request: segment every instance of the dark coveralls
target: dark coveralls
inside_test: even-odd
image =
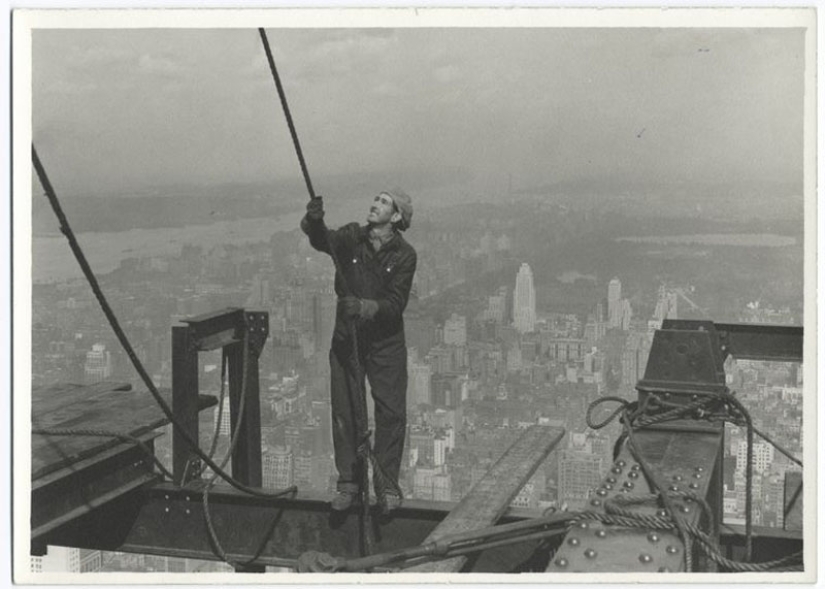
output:
[[[364,372],[369,381],[375,406],[374,454],[386,475],[397,483],[402,459],[406,424],[407,355],[402,314],[407,304],[417,262],[416,251],[398,232],[376,252],[369,239],[369,227],[353,222],[335,230],[328,229],[323,220],[314,221],[305,216],[300,225],[316,250],[329,253],[330,243],[342,268],[335,275],[335,291],[340,298],[347,295],[375,301],[378,307],[373,318],[356,320],[361,375],[356,374],[352,359],[353,345],[350,331],[352,324],[338,307],[330,354],[332,425],[336,467],[339,475],[337,490],[355,492],[359,488],[355,437],[356,431],[355,408],[351,400],[364,387]],[[342,273],[351,292],[346,292]]]

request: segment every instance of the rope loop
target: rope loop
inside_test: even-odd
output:
[[[587,425],[593,429],[602,429],[618,417],[623,426],[621,440],[638,463],[654,493],[639,497],[615,496],[604,502],[604,512],[584,512],[570,524],[585,520],[594,520],[602,523],[634,528],[673,530],[679,533],[685,545],[685,568],[689,573],[692,569],[691,545],[695,542],[703,553],[725,570],[739,571],[797,570],[803,560],[801,552],[772,561],[757,563],[748,563],[752,550],[752,528],[751,523],[753,434],[758,434],[795,462],[802,464],[786,450],[754,427],[748,411],[734,393],[726,388],[716,393],[703,395],[688,403],[681,404],[665,400],[654,394],[646,395],[641,403],[635,403],[616,396],[606,396],[593,401],[588,407],[586,414]],[[639,451],[634,436],[635,431],[653,425],[687,418],[706,421],[730,423],[747,429],[748,463],[746,470],[746,538],[745,562],[733,561],[722,556],[716,541],[697,526],[680,515],[673,507],[673,499],[689,499],[699,506],[710,530],[715,528],[713,511],[705,499],[691,492],[665,492],[655,473]],[[596,422],[591,415],[596,408],[607,402],[615,402],[620,405],[604,420]],[[627,508],[646,503],[653,503],[664,507],[664,515],[648,515]]]

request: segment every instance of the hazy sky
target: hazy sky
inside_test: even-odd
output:
[[[804,32],[800,29],[270,29],[268,33],[312,176],[399,168],[464,167],[478,183],[505,183],[509,173],[517,187],[600,178],[614,183],[801,181],[802,163]],[[38,30],[33,35],[33,137],[56,186],[68,191],[143,187],[168,183],[260,181],[279,183],[300,173],[257,30]]]

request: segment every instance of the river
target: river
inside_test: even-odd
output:
[[[302,212],[294,212],[274,218],[259,218],[220,222],[208,225],[196,225],[172,228],[136,229],[119,232],[91,232],[79,234],[77,238],[95,274],[105,274],[117,268],[122,260],[132,257],[173,256],[178,254],[184,244],[198,245],[208,249],[219,244],[239,244],[268,241],[273,233],[292,230],[298,227]],[[37,283],[58,282],[82,277],[81,271],[71,252],[66,237],[60,236],[36,236],[32,238],[32,282]]]

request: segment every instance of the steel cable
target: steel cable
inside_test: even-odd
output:
[[[775,445],[774,441],[756,431],[748,411],[735,395],[726,390],[681,406],[677,404],[662,401],[652,396],[647,396],[651,406],[659,405],[667,410],[659,413],[646,413],[640,410],[632,411],[633,404],[619,397],[604,397],[591,403],[586,414],[586,422],[592,429],[601,429],[620,415],[630,451],[641,467],[651,486],[665,504],[669,513],[674,513],[667,493],[661,491],[662,487],[656,480],[647,463],[638,451],[633,434],[635,430],[655,424],[689,417],[714,421],[728,422],[745,427],[747,436],[746,501],[745,563],[737,563],[737,566],[748,565],[752,554],[752,483],[753,471],[752,458],[754,433],[759,433],[767,441]],[[604,402],[618,402],[622,406],[601,422],[594,422],[591,414],[593,410]],[[684,539],[696,536],[687,522],[682,522],[681,518],[674,518],[674,525],[682,534]],[[718,562],[715,557],[723,558],[720,553],[712,554],[705,549],[708,540],[702,539],[700,543],[707,555]],[[764,570],[765,563],[759,563],[760,568],[746,570]],[[723,565],[730,569],[730,562]],[[793,460],[801,465],[802,461]],[[689,550],[685,550],[687,559]]]
[[[399,485],[387,475],[374,454],[370,440],[371,433],[368,427],[368,418],[366,402],[366,391],[364,386],[356,321],[350,320],[352,354],[350,359],[359,389],[351,400],[356,413],[356,432],[354,441],[359,464],[361,507],[361,536],[362,552],[369,553],[371,548],[368,520],[369,486],[367,462],[371,463],[377,489],[383,494],[389,489],[402,498],[403,494]],[[273,80],[275,84],[308,192],[311,199],[317,198],[315,193],[282,83],[273,56],[265,29],[260,27],[258,30]],[[336,251],[329,237],[329,232],[325,232],[327,246],[337,274],[340,276],[345,296],[353,293],[348,284]]]
[[[108,322],[135,369],[157,404],[192,451],[229,484],[238,489],[251,495],[266,498],[276,498],[294,492],[295,487],[268,493],[242,484],[220,468],[200,447],[175,417],[171,409],[161,395],[139,359],[106,298],[74,234],[33,144],[32,145],[32,159],[35,170],[52,208],[58,219],[60,230],[68,240],[70,247]]]

